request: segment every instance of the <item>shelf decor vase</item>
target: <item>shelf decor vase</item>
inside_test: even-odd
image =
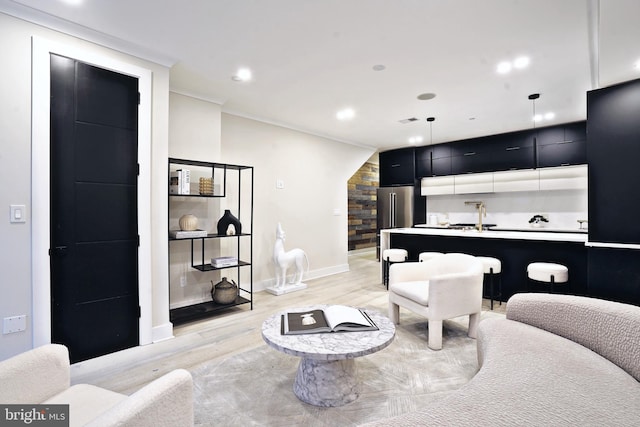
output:
[[[198,221],[197,217],[191,214],[186,214],[182,216],[181,216],[179,220],[179,226],[182,231],[193,231],[197,229]]]
[[[221,281],[214,285],[212,281],[211,282],[212,284],[211,295],[214,302],[223,305],[234,303],[238,294],[238,287],[233,279],[230,283],[225,276]]]
[[[242,226],[239,220],[227,209],[223,215],[217,223],[217,232],[219,236],[227,235],[227,231],[231,224],[236,232],[234,234],[238,235],[242,233]]]

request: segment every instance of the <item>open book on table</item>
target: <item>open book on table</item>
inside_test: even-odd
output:
[[[318,309],[301,312],[289,312],[282,315],[282,334],[287,335],[319,333],[323,333],[345,331],[369,331],[378,330],[378,328],[368,315],[364,311],[357,308],[339,305],[333,305],[322,309]]]

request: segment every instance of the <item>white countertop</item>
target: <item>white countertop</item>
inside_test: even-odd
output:
[[[552,241],[586,243],[588,238],[588,234],[583,232],[572,232],[544,231],[544,229],[533,231],[509,231],[487,230],[480,232],[476,230],[461,230],[441,228],[398,228],[394,229],[384,229],[380,231],[381,233],[408,234],[430,236],[449,236],[454,237],[477,238],[509,239],[524,240]]]

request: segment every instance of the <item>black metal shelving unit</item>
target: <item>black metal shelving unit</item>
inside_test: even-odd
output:
[[[251,233],[242,233],[231,235],[208,234],[202,237],[182,238],[169,237],[169,242],[176,241],[190,241],[191,251],[191,267],[202,272],[236,269],[238,281],[239,294],[234,303],[224,305],[218,304],[211,300],[176,308],[170,310],[170,319],[173,324],[180,324],[212,316],[223,310],[240,305],[249,304],[251,311],[253,307],[253,269],[252,265],[253,253],[253,167],[211,162],[172,158],[168,160],[168,177],[175,166],[193,166],[201,168],[210,168],[212,179],[217,170],[222,177],[221,193],[209,195],[195,194],[168,194],[169,198],[199,198],[227,198],[227,181],[230,177],[227,171],[234,171],[238,177],[237,188],[238,194],[237,215],[239,219],[243,209],[241,196],[243,179],[250,179],[249,224],[243,224],[243,230],[249,229]],[[215,267],[205,262],[206,242],[218,239],[235,239],[238,263],[231,266]],[[241,246],[246,245],[247,239],[249,247],[249,258],[240,259],[241,251]],[[249,278],[248,283],[240,281],[241,274],[240,269],[249,269]],[[196,253],[199,248],[200,260],[196,259]],[[170,265],[171,249],[169,251],[169,269]],[[169,203],[169,211],[171,211],[171,203]]]

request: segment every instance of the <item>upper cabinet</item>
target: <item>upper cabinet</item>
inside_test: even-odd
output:
[[[428,147],[421,147],[416,149],[416,168],[418,178],[443,175],[458,175],[468,173],[488,172],[534,168],[535,162],[532,131],[521,131],[462,140]],[[445,155],[451,156],[445,159]]]
[[[415,169],[415,179],[473,173],[494,172],[587,164],[586,141],[586,121],[572,123],[519,131],[426,146],[389,151],[380,153],[380,175],[381,186],[404,185],[412,184],[414,177],[409,174]],[[413,157],[415,161],[415,167],[408,165]]]
[[[452,147],[452,174],[458,174],[523,169],[534,168],[534,140],[532,131],[519,131],[509,133],[465,140],[451,143]]]
[[[416,171],[416,177],[420,178],[425,177],[442,176],[451,174],[451,144],[438,144],[434,145],[418,147],[415,149]]]
[[[415,166],[414,147],[409,148],[392,150],[379,153],[380,172],[380,187],[407,185],[413,185],[415,180]]]
[[[537,167],[546,167],[563,166],[583,164],[587,164],[586,127],[586,122],[579,122],[539,129],[537,132]]]

